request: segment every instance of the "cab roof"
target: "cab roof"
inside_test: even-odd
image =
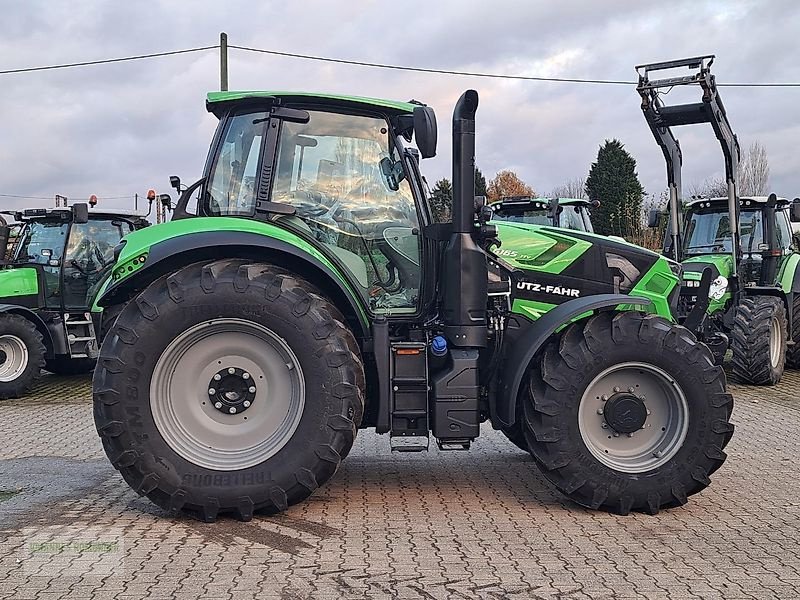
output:
[[[702,203],[710,203],[714,204],[723,203],[727,205],[728,199],[727,197],[713,197],[711,198],[695,197],[685,201],[687,206],[695,206]],[[740,196],[740,201],[743,205],[747,205],[747,203],[756,203],[760,204],[768,202],[768,196]],[[777,200],[778,205],[790,204],[790,200],[783,197],[778,197]]]
[[[501,207],[525,207],[529,205],[541,205],[546,208],[551,199],[547,197],[514,196],[502,198],[491,205]],[[584,205],[588,206],[591,205],[591,200],[580,198],[558,198],[559,205],[570,206]]]
[[[413,113],[415,107],[422,104],[414,101],[406,102],[375,98],[323,93],[283,91],[220,91],[207,93],[206,108],[216,114],[217,108],[223,105],[250,99],[273,99],[277,98],[287,102],[310,102],[333,106],[347,106],[357,108],[379,108],[392,114],[408,114]]]
[[[25,209],[14,211],[0,211],[0,214],[7,214],[13,216],[17,219],[34,220],[38,218],[45,218],[67,213],[71,213],[71,207],[45,207],[41,208],[37,207],[30,207]],[[89,217],[111,217],[146,218],[147,214],[137,210],[120,208],[93,208],[89,207]]]

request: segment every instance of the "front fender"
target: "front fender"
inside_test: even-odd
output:
[[[498,391],[494,405],[494,410],[490,407],[492,423],[495,428],[500,429],[512,426],[516,420],[516,402],[522,380],[529,365],[534,357],[560,328],[581,316],[602,309],[613,308],[622,305],[649,306],[652,302],[648,299],[619,294],[600,294],[570,300],[555,307],[535,321],[516,314],[509,318],[509,324],[505,334],[504,349],[505,354]]]
[[[19,315],[25,318],[34,324],[37,329],[42,335],[44,343],[49,355],[53,350],[53,338],[50,330],[40,316],[34,311],[23,306],[12,304],[0,304],[0,313],[6,313]]]
[[[308,279],[330,297],[343,313],[353,327],[357,327],[356,334],[365,337],[368,330],[367,318],[360,299],[337,270],[322,255],[316,256],[290,242],[256,232],[229,230],[219,230],[182,234],[159,241],[135,255],[146,257],[133,273],[116,282],[112,281],[97,302],[98,306],[105,307],[127,301],[158,278],[192,263],[227,258],[244,258],[256,261],[273,261]],[[126,268],[126,259],[122,258],[113,269]],[[187,218],[183,223],[193,221]]]

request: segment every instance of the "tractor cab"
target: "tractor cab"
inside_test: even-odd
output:
[[[594,232],[591,220],[591,209],[599,206],[599,202],[580,198],[534,198],[526,196],[513,196],[504,198],[490,205],[494,212],[493,219],[497,221],[506,221],[558,227],[577,231]]]
[[[110,280],[115,250],[125,235],[148,224],[143,216],[133,211],[89,208],[88,204],[75,204],[71,207],[35,208],[3,213],[16,221],[9,226],[5,218],[0,219],[0,245],[7,253],[0,265],[0,399],[24,395],[39,376],[42,365],[56,374],[76,374],[93,369],[103,329],[102,310],[95,304],[99,293]]]
[[[37,297],[34,305],[38,307],[59,310],[88,310],[99,287],[106,280],[114,260],[113,249],[125,235],[145,224],[143,217],[131,211],[113,210],[107,212],[90,210],[84,205],[76,205],[70,208],[40,209],[27,209],[13,213],[18,227],[15,238],[9,244],[9,258],[0,274],[0,297],[7,296],[2,287],[3,277],[19,277],[22,269],[36,280]]]

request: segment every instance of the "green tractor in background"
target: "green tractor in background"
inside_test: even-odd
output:
[[[7,249],[6,257],[0,264],[0,399],[15,398],[25,394],[40,375],[43,367],[54,373],[64,375],[86,373],[93,370],[99,348],[99,334],[103,331],[102,310],[94,303],[100,291],[108,281],[113,260],[113,249],[127,233],[148,225],[141,216],[130,211],[90,209],[87,204],[75,204],[70,207],[50,209],[39,208],[2,213],[13,217],[17,222],[10,224],[0,216],[0,248]]]
[[[699,331],[699,335],[714,351],[717,362],[721,364],[728,349],[732,350],[732,370],[740,381],[757,385],[774,385],[780,381],[785,365],[800,369],[800,236],[792,233],[792,223],[800,223],[800,201],[791,202],[773,194],[767,197],[740,197],[736,189],[740,153],[738,141],[732,130],[710,68],[714,56],[705,56],[636,67],[640,74],[638,89],[645,118],[666,160],[670,199],[663,252],[683,264],[683,279],[678,306],[680,321]],[[696,198],[684,203],[681,198],[681,148],[670,127],[709,122],[721,145],[725,159],[728,196],[723,198]],[[696,85],[702,89],[702,98],[700,103],[665,106],[662,100],[663,89]],[[650,80],[648,73],[686,67],[697,72],[687,76]],[[689,316],[698,303],[704,306],[707,316],[700,325]],[[651,212],[649,226],[660,226],[661,211]]]
[[[599,206],[599,202],[581,198],[535,198],[527,196],[515,196],[504,198],[490,205],[494,212],[493,220],[554,226],[578,231],[593,232],[591,217],[591,209]]]
[[[643,248],[588,233],[520,223],[491,223],[492,209],[474,198],[476,91],[469,90],[457,101],[453,117],[453,220],[434,224],[420,169],[420,159],[435,156],[437,132],[434,110],[418,103],[289,92],[215,92],[208,95],[207,108],[220,119],[202,179],[184,190],[169,222],[129,234],[117,248],[111,283],[98,304],[120,313],[103,342],[93,382],[95,424],[109,459],[132,488],[168,511],[182,510],[210,522],[226,512],[247,521],[256,511],[277,512],[303,500],[332,477],[363,427],[387,434],[396,451],[427,451],[431,434],[441,450],[468,450],[486,420],[533,457],[549,482],[580,505],[622,514],[674,507],[705,487],[726,458],[724,448],[732,434],[732,397],[709,349],[675,319],[681,266]]]

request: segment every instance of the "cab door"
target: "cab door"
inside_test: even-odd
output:
[[[62,295],[64,309],[69,310],[86,310],[91,304],[95,294],[108,275],[114,262],[113,250],[123,237],[132,230],[132,226],[126,221],[111,219],[98,219],[92,218],[86,223],[77,223],[72,225],[63,261],[63,290]]]

